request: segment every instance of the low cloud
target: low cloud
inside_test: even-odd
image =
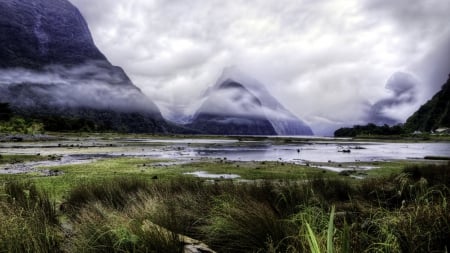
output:
[[[449,48],[450,28],[448,24],[449,3],[439,0],[427,0],[412,4],[407,0],[393,1],[372,0],[366,1],[293,1],[287,0],[275,1],[265,0],[256,2],[240,0],[236,1],[192,1],[98,0],[94,2],[86,0],[72,0],[86,18],[99,48],[114,64],[123,67],[135,84],[147,95],[160,106],[164,114],[171,114],[175,110],[191,110],[208,87],[214,84],[225,67],[233,65],[266,84],[269,91],[284,105],[297,116],[308,122],[318,134],[331,134],[336,127],[367,123],[367,112],[378,102],[384,105],[394,96],[393,91],[385,88],[386,80],[395,72],[411,73],[418,81],[416,101],[412,103],[402,103],[402,106],[414,109],[431,97],[440,87],[450,71]],[[382,113],[403,122],[408,116],[410,109],[399,110],[396,115],[383,105]]]
[[[392,93],[387,97],[379,100],[370,107],[368,112],[366,121],[381,125],[386,124],[391,125],[401,123],[403,122],[403,115],[411,115],[413,112],[418,99],[420,83],[413,75],[401,72],[397,72],[389,78],[386,85],[386,89]]]
[[[120,68],[112,67],[107,63],[99,61],[87,63],[79,66],[67,67],[57,65],[49,66],[39,71],[18,68],[12,69],[4,69],[0,70],[0,101],[4,102],[8,102],[17,107],[41,108],[48,108],[48,106],[61,110],[68,108],[80,108],[111,109],[117,111],[135,111],[152,113],[158,111],[155,105],[133,85]]]
[[[292,117],[282,110],[276,110],[266,105],[250,91],[245,88],[235,87],[234,88],[218,89],[211,92],[204,100],[199,110],[203,113],[221,116],[230,116],[252,118],[263,118],[283,120],[290,120]]]

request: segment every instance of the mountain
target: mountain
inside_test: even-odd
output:
[[[0,67],[5,68],[17,67],[36,68],[51,64],[78,64],[87,60],[99,60],[106,61],[105,57],[95,46],[86,23],[79,11],[67,0],[30,0],[26,1],[16,0],[1,0],[0,7],[2,14],[0,17],[0,46],[2,49],[0,52]]]
[[[441,127],[445,127],[450,128],[450,74],[449,78],[446,83],[442,86],[441,90],[437,93],[428,101],[423,105],[410,117],[407,120],[404,126],[406,130],[413,131],[417,131],[415,130],[430,132],[428,131],[434,130]]]
[[[130,80],[122,69],[111,64],[95,45],[86,22],[76,7],[66,0],[1,0],[0,5],[0,103],[8,103],[14,112],[29,117],[48,119],[57,116],[62,116],[77,119],[85,119],[108,129],[135,132],[166,132],[177,128],[164,120],[157,106],[140,91]]]
[[[266,89],[264,85],[255,80],[244,75],[235,68],[227,68],[214,86],[209,89],[205,94],[203,103],[194,115],[191,123],[186,126],[210,134],[260,135],[312,135],[313,133],[309,126],[295,116],[281,105]]]
[[[431,99],[424,104],[411,116],[407,119],[405,124],[399,124],[391,127],[386,124],[381,126],[378,126],[372,123],[367,124],[366,126],[356,125],[350,128],[343,128],[337,129],[334,133],[334,137],[353,137],[361,135],[397,135],[409,133],[413,133],[415,131],[429,132],[441,128],[450,128],[450,75],[446,83],[442,86],[441,90],[434,95]]]
[[[276,131],[270,122],[263,114],[262,102],[247,89],[243,85],[232,80],[226,80],[211,93],[199,109],[196,114],[192,123],[187,126],[205,133],[212,134],[239,135],[276,135]]]
[[[386,84],[385,89],[391,93],[391,95],[377,101],[368,108],[364,121],[372,123],[381,126],[386,124],[392,126],[404,122],[404,119],[400,118],[397,114],[398,111],[407,112],[408,114],[412,114],[414,109],[409,109],[415,107],[419,91],[418,90],[420,83],[412,74],[403,72],[394,72],[388,80]]]

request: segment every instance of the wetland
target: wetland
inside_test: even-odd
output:
[[[0,230],[0,247],[8,252],[291,252],[372,252],[422,252],[426,251],[445,252],[450,234],[450,218],[447,204],[450,182],[449,164],[450,143],[392,140],[359,140],[344,138],[233,136],[168,136],[101,134],[55,134],[44,138],[0,142],[0,216],[2,223]],[[311,241],[316,241],[319,251],[313,251]]]

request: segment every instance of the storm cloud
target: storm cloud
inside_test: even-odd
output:
[[[395,90],[385,88],[389,78],[396,72],[407,73],[415,77],[414,100],[399,105],[408,107],[395,115],[390,114],[395,103],[381,111],[387,116],[403,122],[408,114],[433,95],[445,81],[450,70],[450,28],[448,24],[449,2],[441,0],[407,1],[358,0],[316,1],[304,0],[300,1],[280,0],[245,1],[241,0],[225,1],[213,0],[209,1],[119,0],[115,1],[103,0],[71,0],[80,10],[88,22],[96,44],[112,63],[123,67],[134,83],[159,106],[164,115],[172,118],[186,108],[193,108],[205,90],[216,82],[225,67],[234,66],[265,84],[272,95],[297,116],[309,123],[316,134],[330,134],[336,128],[341,126],[366,123],[368,119],[368,109],[380,102],[396,98]]]

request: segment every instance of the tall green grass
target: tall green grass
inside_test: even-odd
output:
[[[3,190],[4,194],[0,201],[0,219],[1,223],[0,230],[0,252],[61,252],[61,247],[62,236],[56,212],[55,204],[50,200],[46,194],[41,192],[36,189],[35,185],[28,182],[19,182],[13,181],[6,184]]]
[[[147,220],[137,219],[128,213],[119,212],[113,209],[109,209],[98,203],[85,208],[79,213],[77,221],[72,223],[74,235],[69,240],[70,252],[166,252],[182,252],[184,245],[179,235],[158,226]]]
[[[446,176],[438,177],[449,169],[449,165],[407,168],[402,173],[387,177],[357,181],[317,178],[298,181],[212,182],[189,178],[166,180],[146,180],[137,176],[112,178],[79,184],[69,190],[59,210],[47,195],[28,182],[10,182],[0,189],[0,216],[2,223],[0,230],[0,251],[15,252],[182,252],[187,236],[202,241],[218,252],[439,252],[443,252],[449,248],[450,228],[450,211],[447,203],[450,192]]]
[[[65,202],[63,203],[63,207],[67,213],[74,212],[91,203],[97,201],[116,209],[120,209],[122,208],[135,197],[138,192],[148,190],[149,186],[148,182],[137,177],[121,177],[91,182],[83,183],[75,187],[69,192]]]

